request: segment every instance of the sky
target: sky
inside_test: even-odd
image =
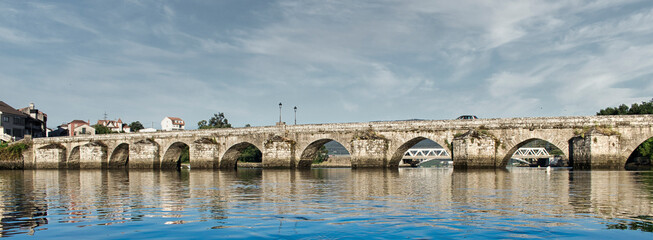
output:
[[[285,0],[190,0],[168,1],[113,0],[109,1],[0,1],[0,100],[16,108],[27,107],[31,102],[48,115],[48,126],[53,127],[77,119],[95,122],[99,119],[121,119],[125,122],[139,121],[147,127],[160,128],[160,122],[166,115],[185,119],[187,129],[195,129],[199,120],[209,119],[214,113],[222,112],[234,127],[275,125],[279,118],[279,102],[283,103],[282,119],[291,125],[294,121],[293,107],[297,106],[297,124],[304,124],[416,119],[451,119],[468,114],[485,118],[530,117],[593,115],[602,108],[651,100],[653,94],[653,0],[567,0],[561,1],[491,0],[378,0],[374,1],[326,0],[289,1]]]

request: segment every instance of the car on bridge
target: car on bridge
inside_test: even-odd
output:
[[[459,120],[471,120],[478,119],[478,117],[474,115],[464,115],[460,116],[456,119]]]

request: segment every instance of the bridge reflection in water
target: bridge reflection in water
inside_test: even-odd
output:
[[[153,170],[50,170],[0,171],[1,235],[32,234],[38,237],[75,235],[85,227],[98,230],[84,231],[87,237],[98,235],[109,238],[157,237],[151,231],[161,231],[161,237],[184,237],[184,232],[161,226],[169,224],[187,224],[185,231],[196,231],[194,237],[210,236],[222,233],[240,237],[339,236],[361,237],[393,227],[388,236],[416,236],[414,231],[440,235],[452,231],[450,236],[464,237],[473,234],[491,234],[498,238],[515,236],[510,232],[520,232],[527,237],[549,237],[567,233],[583,236],[606,234],[607,228],[653,231],[650,218],[653,214],[653,176],[652,172],[543,170],[523,168],[483,171],[455,171],[451,169],[323,169],[303,170],[241,169],[236,171],[192,170],[173,171]],[[222,232],[206,232],[205,229],[217,229]]]

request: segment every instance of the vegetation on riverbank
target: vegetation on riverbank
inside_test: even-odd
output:
[[[7,161],[14,160],[22,158],[22,155],[23,151],[29,148],[29,145],[25,143],[18,143],[11,145],[6,144],[8,143],[0,143],[0,160],[3,161]]]

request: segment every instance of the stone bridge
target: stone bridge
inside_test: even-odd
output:
[[[636,148],[647,139],[653,137],[653,115],[631,115],[627,116],[598,116],[461,120],[398,121],[359,123],[292,125],[147,133],[131,133],[74,137],[41,138],[33,139],[32,147],[23,154],[23,168],[178,168],[180,155],[185,147],[189,147],[191,168],[210,168],[233,169],[242,150],[252,144],[262,152],[262,168],[309,168],[316,153],[328,141],[337,141],[350,152],[352,168],[397,168],[405,151],[421,140],[429,139],[444,147],[453,158],[454,168],[491,168],[504,167],[514,152],[529,141],[537,139],[548,141],[562,150],[574,168],[624,168],[627,159]]]

